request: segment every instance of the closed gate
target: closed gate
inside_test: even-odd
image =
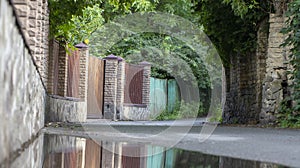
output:
[[[80,70],[80,51],[76,50],[71,52],[73,53],[69,56],[68,57],[68,70],[67,87],[67,97],[72,97],[79,98],[79,88]]]
[[[143,71],[144,67],[140,65],[125,64],[125,76],[126,74],[125,80],[126,78],[125,84],[124,103],[131,104],[143,104],[142,99],[143,93],[142,95],[143,87]]]
[[[102,118],[103,116],[103,97],[104,77],[104,62],[102,59],[95,57],[91,57],[90,55],[89,59],[88,78],[88,84],[87,103],[87,118]]]

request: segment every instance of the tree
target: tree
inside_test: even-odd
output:
[[[106,1],[98,0],[86,0],[82,1],[74,0],[49,0],[50,18],[50,37],[69,44],[73,45],[83,40],[88,38],[94,30],[100,27],[103,23],[107,22],[111,19],[120,14],[124,14],[129,13],[133,11],[148,11],[152,10],[157,1],[152,2],[147,0],[123,0],[125,1],[113,0]]]

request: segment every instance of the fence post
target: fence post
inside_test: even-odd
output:
[[[118,57],[114,55],[110,55],[104,58],[105,62],[105,66],[104,89],[104,117],[105,119],[109,119],[116,120],[116,105],[117,87],[117,83],[118,63]]]
[[[49,94],[57,94],[57,84],[58,76],[57,78],[58,72],[58,65],[59,43],[55,39],[51,39],[49,42],[49,54],[48,71],[48,77],[47,90]]]
[[[144,66],[143,77],[143,85],[142,89],[143,87],[142,94],[142,104],[147,105],[148,108],[150,104],[150,82],[151,68],[151,64],[147,62],[143,61],[145,62],[142,62],[139,64]]]
[[[64,46],[63,45],[59,45],[58,63],[58,76],[57,93],[60,97],[61,96],[65,97],[67,94],[67,71],[68,65],[67,60],[68,62],[68,57]]]
[[[123,112],[124,96],[125,77],[125,62],[122,57],[118,57],[118,65],[117,82],[117,100],[116,105],[117,103],[116,111],[117,119],[122,119]]]
[[[87,88],[88,70],[88,60],[89,52],[88,47],[87,45],[83,43],[80,43],[74,46],[79,49],[80,56],[79,61],[80,70],[79,68],[80,73],[79,86],[79,97],[84,100],[86,100],[87,96]]]

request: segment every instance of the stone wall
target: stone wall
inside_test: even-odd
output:
[[[30,141],[39,131],[44,125],[44,119],[46,96],[45,90],[33,58],[30,53],[29,47],[24,39],[22,32],[22,30],[17,21],[12,6],[8,0],[0,0],[0,49],[1,53],[0,60],[0,87],[2,96],[0,98],[0,144],[1,148],[0,159],[0,163],[6,159],[10,158],[12,154],[21,149],[24,143]]]
[[[258,111],[257,106],[258,102],[256,100],[257,93],[256,91],[257,81],[255,53],[250,53],[247,56],[243,55],[238,55],[231,57],[230,62],[231,63],[230,67],[225,69],[227,78],[226,102],[224,109],[224,121],[227,123],[256,123],[258,120]]]
[[[224,111],[224,122],[229,123],[274,124],[276,121],[276,117],[281,101],[290,95],[291,89],[290,91],[291,80],[290,80],[287,72],[291,69],[288,58],[288,48],[284,48],[280,46],[284,41],[285,36],[279,32],[285,25],[285,19],[282,14],[270,14],[270,16],[261,22],[257,34],[258,39],[256,52],[245,56],[235,56],[230,60],[231,66],[226,68],[226,86],[227,84],[226,101]]]
[[[20,155],[9,165],[6,167],[18,168],[22,168],[20,167],[26,168],[30,168],[41,167],[39,166],[43,165],[43,158],[44,154],[43,153],[44,137],[43,135],[39,135],[25,150],[19,153]]]
[[[260,116],[262,105],[262,95],[263,93],[262,88],[263,80],[265,76],[266,70],[266,62],[268,43],[268,18],[267,18],[261,22],[257,34],[257,47],[256,52],[248,53],[244,55],[236,55],[231,57],[230,62],[230,66],[225,68],[226,86],[226,100],[224,108],[224,123],[229,123],[256,124],[260,122],[259,118]]]
[[[123,113],[121,113],[121,117],[119,117],[123,120],[135,120],[133,121],[140,120],[150,120],[150,110],[148,106],[144,105],[138,105],[124,104],[123,109]]]
[[[257,94],[256,95],[257,109],[257,113],[260,113],[261,115],[261,111],[263,102],[262,94],[263,96],[263,84],[266,73],[266,61],[268,49],[268,45],[269,25],[269,19],[268,17],[264,19],[260,24],[257,34],[258,42],[257,40],[256,59],[256,63],[257,69],[256,67],[257,75],[257,81],[256,90]]]
[[[262,98],[262,110],[260,114],[260,121],[265,124],[270,123],[274,123],[276,120],[276,116],[281,101],[290,94],[288,90],[288,86],[291,81],[288,80],[287,71],[291,69],[288,64],[288,54],[286,51],[287,49],[279,46],[284,42],[285,36],[279,32],[286,25],[284,24],[285,20],[282,15],[274,14],[270,14],[270,18],[269,22],[270,26],[269,31],[268,45],[268,49],[266,63],[266,74],[264,80],[262,92],[263,93]]]
[[[46,118],[46,123],[53,122],[85,122],[87,117],[87,102],[77,98],[66,98],[58,96],[52,96],[49,96],[48,105],[45,118]]]

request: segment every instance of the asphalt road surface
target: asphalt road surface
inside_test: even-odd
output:
[[[199,141],[201,129],[202,129],[204,120],[200,119],[192,122],[188,120],[181,121],[174,125],[172,121],[162,122],[151,122],[147,121],[141,122],[134,121],[126,122],[101,122],[93,121],[83,124],[75,124],[59,125],[59,127],[54,127],[50,126],[45,128],[42,132],[53,134],[71,135],[85,137],[90,137],[94,139],[112,140],[115,141],[128,141],[142,143],[149,143],[155,145],[180,148],[215,155],[258,161],[275,163],[295,167],[300,167],[300,130],[268,128],[238,127],[218,126],[210,136],[204,141]]]

